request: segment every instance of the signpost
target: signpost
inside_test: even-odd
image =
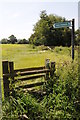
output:
[[[71,36],[72,46],[72,60],[74,60],[74,43],[75,35],[74,31],[75,31],[74,25],[74,21],[76,20],[72,19],[72,21],[59,22],[54,24],[53,27],[56,28],[71,27],[72,27],[72,36],[71,34],[72,38]]]
[[[54,28],[58,28],[67,27],[71,27],[71,21],[68,21],[64,22],[60,22],[56,23],[52,26],[54,26]]]
[[[74,25],[74,19],[72,19],[72,60],[74,60],[74,43],[75,35],[74,30],[75,32],[74,28],[75,30]]]

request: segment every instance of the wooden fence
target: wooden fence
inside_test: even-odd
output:
[[[48,77],[52,77],[54,76],[55,66],[55,62],[52,62],[50,63],[49,59],[46,59],[45,64],[45,66],[40,67],[26,68],[22,69],[18,69],[14,70],[14,62],[6,61],[2,61],[3,77],[4,94],[4,97],[10,96],[9,95],[12,89],[10,89],[10,84],[13,84],[14,82],[15,86],[17,82],[21,81],[25,81],[32,80],[38,78],[44,77],[45,79],[45,81],[43,81],[43,82],[39,82],[39,81],[36,83],[34,83],[23,85],[22,84],[18,86],[16,86],[16,89],[21,88],[31,88],[37,86],[39,86],[45,84],[43,83],[50,78]]]

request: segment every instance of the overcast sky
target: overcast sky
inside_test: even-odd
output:
[[[74,18],[75,18],[75,27],[77,30],[78,26],[78,0],[65,0],[65,2],[58,0],[44,0],[44,2],[43,2],[40,0],[34,0],[34,2],[33,2],[30,0],[16,0],[12,1],[6,0],[1,0],[0,3],[0,39],[4,38],[8,38],[11,34],[14,34],[17,38],[18,39],[24,38],[28,39],[33,32],[33,28],[35,24],[39,19],[40,11],[45,10],[46,10],[47,14],[54,14],[64,17],[69,20],[70,20]]]

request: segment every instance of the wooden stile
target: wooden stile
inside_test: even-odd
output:
[[[45,61],[45,66],[40,67],[26,68],[22,69],[18,69],[14,70],[14,64],[13,62],[5,61],[2,62],[3,73],[3,77],[4,91],[4,96],[6,97],[10,95],[10,91],[14,97],[15,91],[14,93],[14,88],[10,88],[9,86],[13,84],[15,84],[20,81],[20,82],[24,81],[23,82],[27,80],[30,80],[43,77],[46,79],[44,80],[49,80],[49,77],[52,77],[53,79],[55,68],[55,62],[51,62],[51,63],[50,65],[50,61],[51,60],[47,59]],[[46,82],[40,82],[38,81],[37,83],[33,83],[25,85],[21,85],[18,87],[17,88],[17,89],[21,88],[25,89],[23,88],[30,88],[42,85]]]

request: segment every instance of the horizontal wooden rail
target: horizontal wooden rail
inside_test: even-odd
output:
[[[30,71],[20,72],[18,75],[22,76],[27,75],[37,74],[42,73],[50,72],[50,70],[48,69],[45,69],[41,70],[36,70]]]
[[[3,74],[3,77],[13,77],[14,75],[14,77],[27,75],[37,74],[42,73],[50,72],[50,70],[48,69],[45,69],[41,70],[36,70],[30,71],[20,72],[14,73],[16,72],[12,73]]]
[[[45,82],[39,82],[37,83],[29,84],[16,87],[16,89],[25,88],[30,88],[43,85]]]
[[[36,67],[30,68],[18,69],[14,70],[14,72],[20,72],[29,71],[36,70],[45,69],[45,66],[41,66],[43,67]]]
[[[39,75],[38,75],[26,77],[16,79],[12,82],[23,81],[34,79],[38,78],[45,77],[45,74],[41,74]]]

